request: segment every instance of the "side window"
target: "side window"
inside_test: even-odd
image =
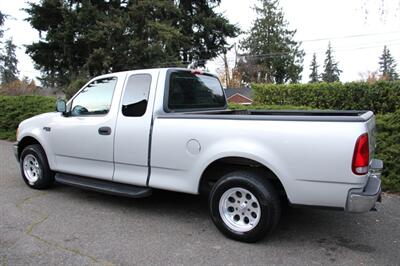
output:
[[[151,75],[147,74],[134,74],[129,77],[125,90],[122,103],[122,112],[124,116],[133,117],[139,117],[144,115],[146,111],[148,102],[148,97],[150,89],[151,81]]]
[[[107,114],[109,111],[115,86],[116,86],[117,78],[115,77],[111,77],[93,81],[82,90],[73,100],[71,110],[71,115],[73,116],[90,115]]]

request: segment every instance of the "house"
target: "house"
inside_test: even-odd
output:
[[[254,95],[253,90],[249,87],[244,87],[242,88],[227,88],[225,89],[225,93],[228,103],[233,103],[245,105],[250,105],[253,103],[253,99]]]

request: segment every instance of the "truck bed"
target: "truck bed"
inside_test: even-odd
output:
[[[370,111],[343,111],[321,110],[305,110],[307,111],[299,110],[222,110],[220,111],[197,111],[173,113],[167,113],[156,116],[159,118],[191,119],[221,119],[244,120],[267,120],[290,121],[305,121],[338,122],[367,122],[374,114]]]

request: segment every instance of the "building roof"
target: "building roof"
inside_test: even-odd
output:
[[[246,97],[246,98],[253,99],[254,95],[254,94],[253,90],[249,87],[244,87],[242,88],[228,88],[224,89],[225,91],[226,97],[227,99],[236,94],[240,94]]]
[[[254,101],[250,99],[238,93],[237,93],[227,99],[228,103],[234,103],[244,105],[252,104],[253,102]]]

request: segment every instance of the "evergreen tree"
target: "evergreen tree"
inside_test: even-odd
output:
[[[226,43],[226,39],[237,35],[238,29],[232,25],[220,14],[215,13],[212,8],[221,1],[213,0],[190,1],[186,0],[175,1],[169,0],[113,1],[105,0],[87,1],[65,0],[43,0],[37,4],[31,3],[26,11],[29,15],[28,20],[34,29],[45,33],[45,37],[27,47],[27,52],[32,58],[36,66],[42,73],[42,84],[50,86],[63,86],[68,84],[76,78],[84,78],[104,73],[140,68],[155,67],[164,67],[174,65],[181,65],[195,59],[210,59],[217,55]]]
[[[6,16],[0,11],[0,38],[4,37],[3,36],[3,32],[4,32],[2,28],[2,27],[4,24]]]
[[[226,37],[237,37],[239,30],[235,25],[230,24],[228,20],[221,14],[219,14],[214,11],[214,7],[220,4],[221,0],[199,0],[195,1],[191,0],[179,0],[177,3],[180,15],[176,25],[180,25],[182,35],[187,37],[182,48],[182,60],[185,62],[190,62],[194,60],[208,59],[213,58],[220,54],[223,54],[226,50],[227,42]],[[200,64],[204,66],[205,61],[201,61]]]
[[[301,73],[303,69],[303,62],[304,52],[300,47],[300,43],[295,41],[294,36],[297,30],[289,30],[287,21],[284,18],[284,14],[282,10],[279,6],[279,0],[260,0],[260,6],[256,6],[255,10],[258,16],[254,22],[247,38],[241,41],[241,48],[246,50],[249,56],[245,57],[245,61],[248,66],[243,68],[253,72],[247,73],[243,73],[242,77],[250,77],[250,80],[244,80],[248,82],[262,82],[274,83],[298,82],[301,77]]]
[[[324,63],[324,71],[321,76],[322,76],[322,80],[325,82],[333,82],[340,81],[340,73],[343,71],[338,68],[338,63],[334,60],[332,47],[330,42],[329,42],[327,51],[326,52],[326,57]]]
[[[2,28],[4,24],[5,20],[5,16],[0,10],[0,45],[2,42],[1,38],[2,40],[3,34],[4,32]],[[1,52],[2,52],[0,49],[0,68],[1,70],[2,61],[2,57],[3,57]]]
[[[0,61],[1,63],[0,68],[0,72],[1,84],[5,84],[10,83],[16,80],[18,80],[18,76],[19,72],[17,68],[18,61],[15,54],[16,50],[16,46],[13,44],[12,39],[8,39],[5,43],[4,52],[4,54],[0,55]]]
[[[396,71],[396,67],[397,65],[394,58],[392,56],[389,49],[388,49],[385,44],[383,52],[380,58],[379,59],[379,70],[383,79],[391,81],[396,80],[399,78],[398,74]]]
[[[316,59],[316,55],[314,52],[313,57],[310,66],[311,74],[309,75],[310,81],[308,82],[313,83],[319,82],[319,78],[318,69],[319,65],[317,63]]]

